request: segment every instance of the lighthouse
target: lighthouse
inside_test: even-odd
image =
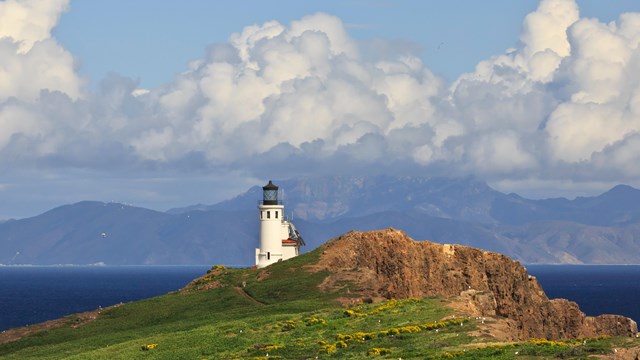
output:
[[[268,184],[263,187],[263,198],[259,201],[258,206],[260,226],[259,229],[259,248],[256,248],[256,264],[257,268],[262,268],[276,262],[286,260],[298,255],[300,246],[305,245],[302,238],[291,221],[285,217],[283,202],[278,199],[278,187],[270,180]]]

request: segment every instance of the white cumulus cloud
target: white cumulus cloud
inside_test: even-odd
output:
[[[536,11],[528,15],[524,21],[520,47],[480,63],[474,73],[463,75],[452,85],[454,108],[463,115],[459,117],[466,125],[466,130],[483,131],[473,134],[473,138],[481,138],[493,132],[497,137],[489,141],[498,144],[505,131],[509,131],[514,158],[522,160],[506,167],[515,170],[522,166],[530,171],[521,176],[534,177],[542,171],[552,178],[572,176],[561,168],[577,166],[581,169],[573,176],[596,179],[608,177],[606,168],[616,165],[620,179],[638,172],[636,165],[616,158],[626,153],[623,149],[635,143],[627,139],[637,132],[640,126],[640,119],[637,115],[637,94],[640,87],[638,36],[640,29],[640,14],[623,14],[617,21],[607,24],[594,19],[580,18],[577,4],[572,0],[543,0]],[[479,151],[470,156],[478,165],[491,166],[497,158],[488,151]],[[495,171],[501,170],[498,164],[494,164]],[[474,143],[471,138],[465,143]],[[508,159],[500,163],[509,164]]]
[[[629,13],[610,23],[581,17],[575,0],[541,0],[537,9],[524,18],[519,46],[480,62],[475,70],[448,84],[408,51],[369,55],[339,18],[320,12],[286,24],[275,21],[250,25],[231,35],[226,43],[210,45],[204,58],[194,60],[169,83],[154,89],[137,89],[136,82],[114,74],[104,78],[96,91],[86,89],[74,66],[73,56],[58,44],[50,32],[68,6],[68,1],[7,0],[0,4],[0,164],[20,161],[53,167],[163,169],[244,173],[248,176],[270,176],[269,171],[288,171],[288,175],[338,171],[379,172],[408,170],[427,174],[448,173],[477,175],[510,184],[519,181],[607,181],[614,177],[622,183],[640,174],[640,134],[640,13]]]
[[[0,101],[13,97],[28,100],[36,100],[42,89],[51,90],[59,90],[74,98],[80,95],[82,82],[75,72],[73,57],[51,37],[51,30],[57,23],[62,12],[66,10],[68,5],[68,0],[33,0],[27,1],[7,0],[0,3]]]

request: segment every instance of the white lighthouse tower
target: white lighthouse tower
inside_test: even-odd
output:
[[[278,187],[270,180],[268,184],[263,187],[263,198],[258,205],[260,223],[259,248],[256,248],[256,264],[257,268],[262,268],[276,262],[288,259],[298,255],[300,246],[305,244],[292,222],[287,219],[284,214],[284,206],[281,200],[278,200]]]

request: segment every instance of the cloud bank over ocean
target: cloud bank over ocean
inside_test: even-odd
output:
[[[74,57],[52,37],[52,31],[70,2],[63,0],[8,0],[0,3],[0,167],[6,169],[47,169],[52,172],[85,169],[98,172],[175,173],[243,177],[247,179],[333,173],[385,173],[461,176],[472,175],[507,186],[556,186],[563,183],[633,182],[640,173],[640,13],[626,13],[610,24],[582,17],[574,0],[542,0],[537,9],[524,18],[519,46],[480,62],[473,73],[464,74],[450,84],[436,75],[413,53],[371,51],[350,36],[347,26],[337,17],[323,13],[312,14],[285,25],[275,21],[246,26],[223,43],[210,45],[205,57],[193,61],[171,82],[154,89],[138,89],[135,81],[112,73],[93,91],[78,73]]]

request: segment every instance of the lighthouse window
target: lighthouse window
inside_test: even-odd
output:
[[[261,211],[260,214],[260,219],[263,219],[263,213],[265,212]]]
[[[275,211],[275,217],[277,220],[278,216],[278,211]]]
[[[267,252],[267,260],[270,260],[270,252]]]
[[[267,219],[270,219],[270,211],[267,211]]]

